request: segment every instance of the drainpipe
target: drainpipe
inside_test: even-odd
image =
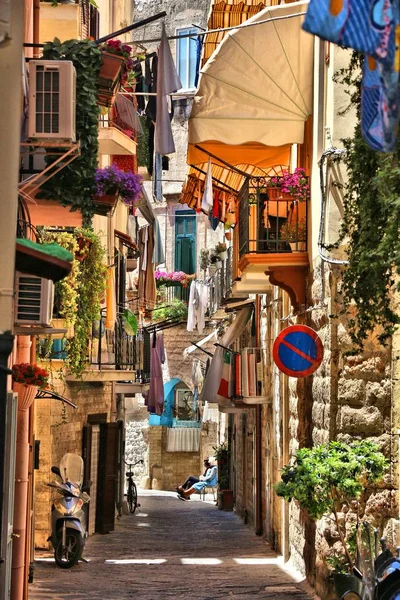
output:
[[[256,492],[255,521],[255,533],[260,536],[263,532],[262,513],[262,464],[261,455],[262,451],[261,436],[262,426],[261,422],[262,416],[262,405],[256,405],[256,421],[255,425],[256,429],[255,450],[255,466]]]
[[[15,248],[17,212],[17,195],[20,143],[20,112],[22,92],[22,53],[24,14],[24,0],[14,0],[12,2],[4,4],[6,21],[8,9],[10,13],[10,37],[0,50],[1,55],[0,66],[0,81],[7,81],[7,93],[3,93],[0,100],[0,168],[2,175],[2,197],[0,227],[0,400],[0,518],[1,546],[0,559],[5,555],[7,541],[4,524],[4,488],[5,434],[5,422],[8,384],[7,377],[7,366],[13,346],[13,311]],[[6,564],[0,560],[0,590],[3,594]]]
[[[25,573],[25,562],[26,526],[28,499],[29,450],[29,410],[20,410],[18,407],[17,420],[17,435],[15,469],[14,515],[13,528],[14,537],[13,542],[12,572],[11,579],[11,600],[21,600],[23,597]],[[30,363],[30,353],[31,341],[29,336],[18,336],[17,345],[17,363]]]

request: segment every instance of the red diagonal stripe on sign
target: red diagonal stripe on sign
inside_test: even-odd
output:
[[[286,339],[282,339],[281,342],[283,344],[288,348],[303,358],[307,360],[311,363],[316,365],[319,361],[312,358],[308,355],[304,353],[299,349],[288,342],[287,343]]]

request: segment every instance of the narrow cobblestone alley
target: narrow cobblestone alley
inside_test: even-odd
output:
[[[89,564],[80,563],[71,570],[57,569],[50,552],[37,552],[34,583],[29,586],[29,600],[71,600],[96,599],[121,600],[135,598],[142,600],[160,600],[164,598],[177,598],[209,600],[228,598],[235,600],[246,600],[250,598],[266,598],[307,600],[313,597],[284,570],[275,555],[261,537],[257,537],[234,513],[217,510],[213,502],[203,502],[197,498],[185,503],[178,500],[175,494],[165,492],[140,493],[141,506],[135,515],[124,516],[117,524],[114,533],[105,536],[95,535],[88,539],[84,554]]]

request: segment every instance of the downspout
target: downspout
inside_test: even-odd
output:
[[[11,585],[11,600],[21,600],[24,596],[25,562],[26,529],[28,500],[29,447],[29,410],[20,410],[18,404],[17,421],[17,436],[16,449],[15,472],[14,518],[13,525],[13,532],[14,536],[13,547]],[[30,354],[31,340],[29,336],[18,336],[17,343],[17,363],[30,363]]]
[[[255,463],[256,493],[255,522],[255,531],[256,535],[260,536],[263,534],[262,513],[262,462],[261,458],[262,448],[261,438],[262,426],[262,405],[256,405],[256,420],[255,425],[256,429],[255,444]]]
[[[13,310],[15,255],[18,196],[18,187],[20,140],[20,111],[22,96],[22,52],[24,21],[24,0],[14,0],[9,6],[12,35],[1,48],[0,81],[7,81],[7,93],[2,94],[0,102],[0,136],[2,142],[0,148],[0,165],[2,176],[2,200],[0,227],[0,254],[1,258],[0,271],[0,520],[0,533],[4,533],[4,478],[7,393],[11,380],[7,379],[9,358],[13,348]],[[0,592],[4,593],[4,588],[6,564],[0,560]],[[0,558],[5,556],[8,539],[2,534]]]

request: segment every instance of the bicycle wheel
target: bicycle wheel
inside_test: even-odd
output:
[[[128,507],[131,514],[134,514],[137,506],[137,489],[135,484],[132,480],[129,484],[127,499]]]

